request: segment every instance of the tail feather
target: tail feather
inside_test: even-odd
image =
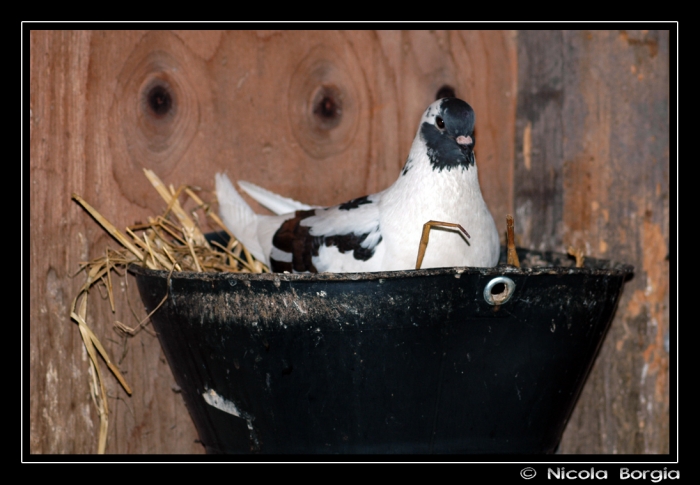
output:
[[[226,174],[217,173],[215,177],[217,198],[219,203],[219,213],[225,225],[231,232],[248,250],[255,258],[269,265],[269,258],[264,252],[258,237],[258,217],[236,190]]]
[[[239,180],[238,184],[245,192],[262,205],[278,215],[286,214],[300,210],[308,210],[316,207],[308,205],[290,198],[281,196],[249,182]]]

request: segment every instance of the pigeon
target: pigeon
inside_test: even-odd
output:
[[[481,193],[474,153],[474,136],[475,114],[471,106],[457,97],[440,98],[428,106],[422,116],[407,159],[396,181],[382,192],[359,197],[331,207],[311,206],[279,195],[248,182],[238,181],[240,188],[277,215],[257,215],[236,190],[226,174],[217,173],[215,179],[220,216],[224,224],[255,258],[265,263],[274,272],[304,273],[331,272],[370,272],[414,269],[424,224],[430,220],[462,225],[470,238],[451,228],[437,227],[431,231],[421,268],[454,267],[493,267],[498,263],[500,251],[499,237],[495,223]]]

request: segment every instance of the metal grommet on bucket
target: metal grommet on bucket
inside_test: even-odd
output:
[[[484,290],[484,298],[487,303],[491,305],[500,305],[506,303],[511,297],[515,288],[515,283],[510,278],[502,276],[498,276],[489,281]]]

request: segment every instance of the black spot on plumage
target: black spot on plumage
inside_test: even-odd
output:
[[[368,196],[364,196],[349,201],[339,205],[339,210],[348,210],[358,208],[360,205],[372,203],[372,201],[368,200]]]
[[[444,124],[442,130],[432,123],[424,122],[421,127],[421,135],[425,141],[427,148],[427,154],[434,170],[442,171],[444,169],[450,170],[454,168],[460,168],[467,169],[475,163],[472,143],[468,145],[461,145],[456,142],[457,136],[468,136],[473,137],[475,119],[474,112],[469,104],[457,98],[445,98],[440,105],[436,118],[439,116]]]
[[[361,246],[361,243],[368,237],[370,233],[366,233],[361,235],[350,233],[350,234],[331,236],[325,238],[325,244],[327,247],[334,246],[342,253],[352,251],[354,259],[366,261],[373,256],[376,246],[366,248]],[[378,245],[382,240],[381,235],[376,245]]]

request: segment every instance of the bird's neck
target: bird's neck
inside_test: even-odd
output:
[[[441,169],[432,165],[429,161],[424,144],[414,143],[408,157],[407,161],[398,178],[392,186],[386,191],[394,192],[398,198],[405,198],[414,200],[435,201],[434,203],[439,205],[443,201],[450,204],[457,203],[457,199],[470,200],[482,198],[481,192],[478,180],[478,173],[476,165],[450,167]]]

